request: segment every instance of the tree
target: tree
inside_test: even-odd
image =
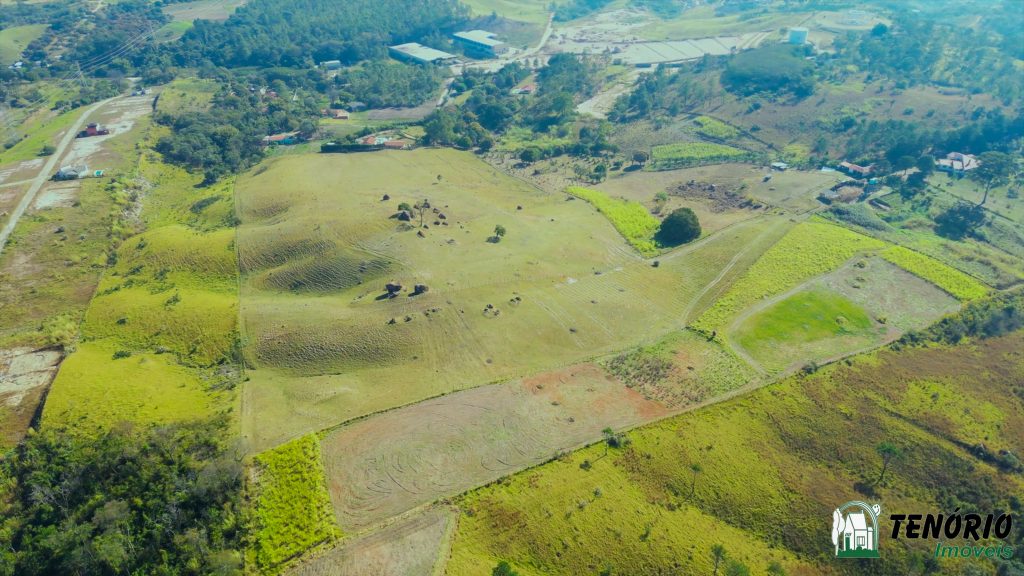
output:
[[[972,234],[976,229],[984,224],[987,219],[984,209],[980,205],[976,205],[965,202],[959,202],[935,218],[937,233],[948,238],[959,239]]]
[[[746,565],[736,560],[730,560],[727,564],[726,570],[725,572],[726,576],[750,576],[750,570]]]
[[[500,561],[492,570],[492,576],[519,576],[518,572],[512,569],[508,562],[504,561]]]
[[[711,552],[714,564],[714,576],[717,576],[719,567],[721,563],[725,560],[727,555],[724,546],[720,544],[716,544],[712,546]]]
[[[901,451],[897,445],[887,441],[883,441],[876,446],[876,452],[882,457],[883,463],[880,475],[876,483],[880,483],[884,481],[884,477],[891,460],[898,459],[901,455]]]
[[[674,246],[687,243],[701,236],[701,228],[697,217],[691,208],[682,207],[672,212],[662,223],[656,235],[656,240],[665,246]]]
[[[988,194],[992,188],[1007,184],[1015,166],[1014,158],[1002,152],[990,151],[978,156],[979,164],[977,168],[968,172],[969,178],[984,185],[984,196],[979,205],[983,206],[987,201]]]
[[[921,173],[927,176],[933,173],[935,164],[934,156],[929,155],[921,155],[916,162],[916,166]]]
[[[644,151],[638,151],[634,153],[632,158],[634,163],[642,166],[649,160],[649,154]]]
[[[504,226],[499,224],[495,226],[494,233],[494,237],[496,242],[500,242],[501,239],[506,235],[507,231]]]
[[[702,472],[702,467],[697,463],[693,463],[690,467],[693,474],[691,484],[691,488],[690,497],[692,498],[695,493],[695,484],[699,473]]]
[[[519,156],[519,158],[523,163],[530,164],[537,161],[541,158],[541,152],[536,148],[527,148],[522,150]]]

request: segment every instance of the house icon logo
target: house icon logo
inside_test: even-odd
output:
[[[879,504],[869,505],[860,501],[851,501],[834,510],[831,536],[837,558],[879,558],[878,537],[879,531],[877,518],[881,511]]]

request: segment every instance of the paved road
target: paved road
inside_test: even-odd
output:
[[[33,180],[31,185],[11,214],[9,219],[0,232],[0,253],[2,253],[8,239],[20,219],[31,205],[40,189],[49,179],[58,163],[64,156],[68,148],[73,142],[77,134],[93,112],[102,106],[120,97],[115,97],[97,103],[88,108],[68,130],[57,146],[55,151],[50,157]]]

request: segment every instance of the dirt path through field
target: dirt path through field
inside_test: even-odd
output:
[[[58,144],[56,150],[44,164],[28,189],[4,226],[0,231],[0,252],[1,254],[10,235],[14,230],[19,220],[33,202],[37,193],[48,180],[58,163],[64,156],[69,147],[74,141],[78,133],[89,118],[91,114],[101,107],[122,97],[115,97],[97,103],[89,107],[67,131]]]

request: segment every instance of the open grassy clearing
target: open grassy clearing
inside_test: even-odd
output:
[[[817,352],[824,347],[851,350],[866,347],[882,337],[885,329],[877,325],[864,309],[841,295],[826,290],[812,289],[798,292],[768,307],[739,326],[735,338],[737,343],[756,357],[762,366],[770,362],[776,366],[790,364],[795,355],[800,360],[809,352]],[[823,358],[819,352],[818,359]]]
[[[455,528],[457,513],[449,507],[437,506],[409,518],[400,520],[372,533],[348,539],[330,551],[316,557],[302,562],[287,572],[291,576],[333,576],[339,574],[350,576],[378,576],[384,574],[430,575],[443,566],[446,559],[444,541]]]
[[[17,130],[25,136],[12,147],[0,151],[0,165],[38,158],[44,145],[57,143],[65,133],[68,128],[73,125],[87,107],[81,107],[70,111],[59,114],[48,110],[39,112],[26,120]]]
[[[819,220],[810,220],[800,224],[775,245],[721,298],[694,323],[694,327],[709,334],[724,326],[729,318],[761,299],[793,287],[811,277],[831,271],[859,252],[880,249],[886,246],[882,242]]]
[[[681,327],[687,316],[698,312],[784,230],[784,220],[753,220],[664,257],[658,269],[635,256],[608,222],[583,202],[566,202],[564,194],[549,195],[500,174],[471,155],[450,150],[424,150],[366,155],[304,155],[277,158],[238,182],[240,264],[245,274],[242,296],[245,353],[253,369],[245,390],[245,432],[257,450],[361,415],[488,382],[509,379],[624,349]],[[409,225],[391,218],[399,202],[413,203],[426,198],[447,217],[448,226],[438,226],[439,216],[427,210],[422,238]],[[385,282],[394,279],[404,284],[427,283],[428,293],[379,301]],[[509,231],[499,243],[487,242],[498,223]]]
[[[748,12],[725,16],[716,16],[714,6],[699,6],[685,11],[675,18],[664,20],[655,18],[648,24],[631,31],[639,37],[650,40],[677,40],[695,38],[703,38],[726,35],[737,35],[751,32],[766,31],[774,31],[796,25],[808,16],[808,13],[781,13],[751,16]]]
[[[889,342],[910,330],[921,329],[946,314],[954,312],[959,308],[959,302],[931,283],[877,257],[853,259],[837,270],[748,309],[733,322],[728,335],[730,341],[762,367],[773,372],[793,371],[812,362],[819,363]]]
[[[455,539],[447,574],[480,574],[506,559],[523,575],[590,573],[608,568],[612,574],[711,573],[713,544],[723,544],[729,556],[747,564],[753,573],[765,573],[769,561],[777,561],[791,574],[857,574],[860,567],[817,560],[832,546],[821,522],[839,502],[865,497],[855,489],[873,490],[888,510],[927,509],[952,499],[968,507],[1000,506],[1024,488],[1020,476],[1000,473],[966,449],[979,434],[989,432],[988,448],[1021,451],[1024,437],[1024,402],[1011,393],[1024,366],[1024,335],[1018,333],[972,346],[883,351],[824,369],[811,377],[795,377],[752,394],[627,433],[630,443],[621,450],[598,444],[459,498],[463,513]],[[912,554],[931,554],[927,542],[903,539],[887,543],[881,571],[896,573],[896,562]],[[884,483],[877,484],[881,462],[873,448],[881,441],[898,442],[904,456],[888,469]],[[957,407],[969,407],[963,418],[947,419],[941,407],[955,400]],[[963,563],[940,564],[939,574],[958,574]],[[995,396],[1005,400],[996,405],[988,401]]]
[[[718,163],[750,158],[751,154],[747,151],[727,145],[705,142],[686,142],[656,146],[651,149],[651,168],[656,169],[676,168],[694,165],[712,163]]]
[[[973,278],[928,256],[908,249],[901,246],[893,246],[879,253],[883,258],[918,276],[930,281],[958,299],[965,301],[981,298],[988,294],[989,289]]]
[[[20,58],[21,54],[30,43],[43,34],[47,26],[43,24],[32,25],[16,26],[0,30],[0,65],[6,66],[12,64]]]
[[[257,566],[264,571],[272,571],[301,552],[339,537],[341,532],[335,526],[325,482],[319,443],[315,435],[307,435],[259,455],[254,460],[254,483],[252,487],[253,515],[253,543],[250,551]]]
[[[657,253],[657,245],[653,238],[659,229],[660,223],[658,219],[652,216],[641,203],[609,197],[602,192],[581,187],[569,187],[566,191],[570,194],[587,201],[606,217],[624,238],[643,255],[648,256]]]
[[[942,190],[955,197],[978,205],[984,199],[984,186],[968,178],[955,178],[943,173],[937,172],[928,178],[928,184]],[[1013,198],[1009,196],[1010,191],[1016,189],[1018,194],[1020,193],[1019,186],[1010,185],[991,188],[985,208],[990,211],[1021,224],[1024,224],[1024,201],[1020,198]]]
[[[210,103],[217,90],[217,82],[212,80],[196,78],[176,78],[160,92],[157,108],[159,112],[177,115],[195,111],[207,111],[210,107]]]
[[[544,24],[548,21],[549,7],[553,4],[562,3],[564,0],[556,0],[552,2],[545,0],[466,0],[465,4],[470,7],[473,14],[477,16],[486,16],[494,13],[505,18],[540,24]]]
[[[191,22],[198,19],[213,20],[225,20],[239,7],[245,4],[246,0],[197,0],[189,2],[170,4],[163,7],[163,11],[176,22]]]
[[[210,394],[205,380],[193,371],[177,363],[171,354],[137,353],[128,357],[113,359],[120,349],[116,341],[85,341],[64,361],[47,397],[42,422],[43,426],[67,426],[84,433],[94,433],[125,422],[143,426],[205,418],[229,406],[229,398],[224,394]]]
[[[162,163],[150,147],[161,131],[155,128],[148,133],[136,169],[112,183],[108,189],[122,215],[112,226],[121,245],[111,248],[106,271],[87,310],[81,329],[82,345],[72,353],[54,383],[45,409],[49,422],[74,422],[83,419],[103,428],[124,420],[145,424],[195,418],[234,409],[237,369],[232,365],[236,357],[238,302],[237,264],[231,220],[231,182],[208,188],[195,187],[202,177]],[[120,383],[99,394],[93,389],[103,381]],[[159,414],[148,422],[150,412]]]

